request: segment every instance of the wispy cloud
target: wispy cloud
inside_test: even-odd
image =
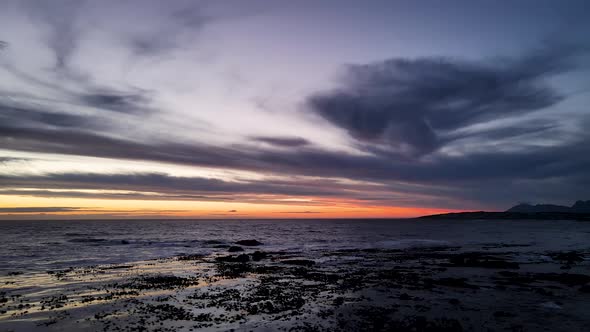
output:
[[[253,137],[252,140],[256,142],[260,142],[275,146],[284,147],[299,147],[304,146],[310,144],[310,142],[303,138],[299,137],[276,137],[261,136],[257,137]]]

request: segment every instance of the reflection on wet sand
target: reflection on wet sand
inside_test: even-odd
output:
[[[484,245],[477,251],[465,251],[460,247],[442,246],[402,249],[365,249],[267,252],[250,247],[238,252],[185,256],[123,264],[73,268],[42,273],[14,274],[1,276],[0,307],[0,329],[20,331],[48,330],[121,331],[171,331],[257,329],[309,331],[322,330],[411,330],[415,331],[510,330],[580,330],[590,324],[590,316],[585,309],[590,305],[590,253],[584,250],[556,252],[528,251],[526,245],[515,246],[498,243]]]

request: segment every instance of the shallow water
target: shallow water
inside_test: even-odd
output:
[[[0,275],[9,272],[41,271],[99,264],[115,264],[187,254],[209,254],[226,250],[221,246],[243,239],[256,239],[264,243],[266,250],[288,250],[305,251],[322,249],[369,248],[403,248],[425,246],[443,246],[480,247],[487,243],[522,244],[536,250],[571,250],[587,247],[590,242],[590,223],[570,221],[507,221],[371,220],[141,220],[110,220],[106,221],[0,221]],[[510,250],[519,250],[518,246]]]

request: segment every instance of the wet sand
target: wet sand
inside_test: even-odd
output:
[[[564,251],[536,251],[525,244],[488,243],[477,250],[446,246],[403,249],[361,249],[297,252],[282,251],[274,252],[265,251],[263,246],[232,246],[227,252],[205,256],[189,255],[118,265],[95,266],[27,274],[7,273],[0,277],[0,331],[224,331],[228,330],[245,331],[498,331],[584,331],[590,324],[590,250]]]

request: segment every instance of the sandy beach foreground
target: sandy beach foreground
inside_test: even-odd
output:
[[[194,331],[198,330],[319,331],[581,331],[590,326],[590,251],[539,252],[527,250],[527,245],[490,243],[475,251],[459,247],[441,246],[404,249],[360,249],[301,252],[269,252],[258,246],[231,246],[226,252],[209,255],[189,255],[118,265],[104,265],[27,274],[11,273],[1,276],[0,307],[0,331]]]

